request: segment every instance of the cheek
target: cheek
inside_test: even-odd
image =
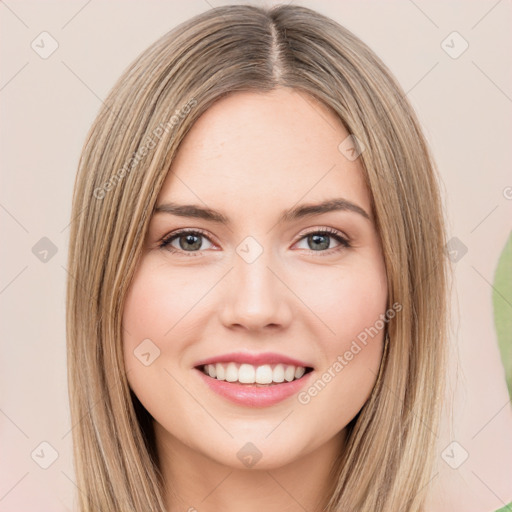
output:
[[[385,266],[380,260],[372,258],[367,264],[363,261],[357,265],[350,265],[337,269],[323,269],[310,277],[303,288],[304,300],[324,323],[323,336],[326,351],[332,348],[339,350],[343,349],[347,342],[355,338],[366,329],[371,327],[385,311],[387,302],[387,284]]]
[[[189,319],[185,318],[198,303],[208,290],[209,286],[207,282],[194,280],[190,274],[182,271],[169,272],[169,269],[163,269],[148,262],[142,265],[135,275],[126,299],[123,316],[124,338],[125,350],[135,349],[137,344],[146,338],[158,340],[160,345],[167,340],[173,339],[173,344],[164,346],[166,352],[173,349],[178,350],[176,343],[181,337],[175,335]]]
[[[334,432],[350,422],[356,415],[369,397],[377,376],[382,356],[385,328],[390,319],[386,315],[387,294],[388,290],[384,264],[381,260],[372,258],[368,264],[354,265],[337,273],[338,279],[322,279],[326,284],[320,298],[316,298],[315,309],[329,329],[322,328],[323,335],[317,337],[319,348],[323,353],[322,366],[318,372],[317,379],[298,398],[300,403],[305,405],[311,417],[316,417],[326,410],[332,411],[326,418],[326,428]],[[310,300],[313,301],[313,295],[309,294]],[[388,318],[385,323],[382,318]]]
[[[184,369],[182,359],[183,354],[197,339],[202,328],[202,316],[206,302],[204,298],[218,279],[218,275],[206,274],[200,278],[196,271],[188,271],[184,267],[174,268],[163,262],[148,257],[143,259],[135,274],[125,300],[123,315],[123,349],[124,363],[130,385],[145,407],[149,410],[156,412],[173,397],[181,396],[182,389],[172,376]]]
[[[385,312],[387,300],[387,284],[383,276],[378,272],[373,271],[362,274],[348,276],[338,292],[340,296],[338,301],[339,307],[336,326],[337,330],[345,337],[356,338],[367,329],[375,325],[381,314]]]
[[[148,390],[158,390],[161,386],[158,382],[164,375],[164,368],[169,367],[169,361],[176,361],[180,350],[179,341],[181,337],[176,335],[181,326],[180,321],[191,307],[187,304],[192,301],[194,293],[182,283],[180,278],[175,277],[171,279],[149,261],[143,261],[135,275],[126,298],[123,315],[123,344],[124,362],[130,384],[141,399]],[[173,343],[165,343],[172,338]]]
[[[186,322],[180,322],[189,310],[197,292],[187,287],[182,277],[166,275],[162,268],[147,260],[142,262],[133,279],[125,301],[123,316],[123,353],[128,382],[140,401],[153,417],[157,418],[164,413],[173,396],[179,396],[180,388],[172,377],[175,372],[174,364],[179,360],[179,355],[183,348],[180,344],[179,330]]]

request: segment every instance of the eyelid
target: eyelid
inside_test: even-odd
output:
[[[331,227],[325,226],[316,227],[300,233],[297,237],[295,243],[300,240],[306,236],[310,234],[319,233],[326,233],[337,236],[349,242],[350,242],[350,237],[343,232],[337,229]]]
[[[338,239],[339,246],[322,251],[305,250],[306,252],[313,253],[319,253],[316,255],[331,254],[341,248],[347,248],[351,247],[351,240],[346,234],[334,228],[326,226],[318,226],[313,228],[308,228],[308,230],[300,233],[296,238],[292,245],[294,245],[309,235],[319,233],[327,234],[334,238]],[[213,244],[218,245],[213,240],[209,233],[200,228],[182,228],[165,235],[158,243],[158,247],[173,253],[178,253],[187,256],[196,256],[200,255],[205,251],[184,251],[170,246],[171,241],[182,233],[195,234],[201,235]]]
[[[196,234],[200,235],[209,240],[213,245],[219,245],[212,240],[212,236],[201,228],[183,228],[174,231],[163,236],[158,242],[158,246],[165,249],[169,245],[173,239],[177,237],[183,233],[192,234]],[[176,252],[186,252],[188,251],[183,251],[171,247],[171,249],[175,249]],[[204,251],[189,251],[199,253]]]

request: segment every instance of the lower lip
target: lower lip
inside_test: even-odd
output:
[[[309,380],[314,371],[311,371],[299,379],[289,382],[259,387],[255,385],[232,383],[215,379],[206,375],[202,370],[195,368],[199,375],[208,386],[213,391],[234,403],[250,407],[265,407],[273,405],[282,401],[299,392],[303,388]]]

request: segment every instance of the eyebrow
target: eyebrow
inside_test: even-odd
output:
[[[352,202],[342,198],[337,198],[328,200],[315,204],[303,204],[292,208],[283,212],[278,220],[278,224],[292,221],[333,211],[349,211],[360,215],[366,219],[371,220],[369,215],[363,208]],[[230,225],[230,219],[218,211],[209,208],[196,205],[183,205],[171,202],[156,206],[155,213],[165,213],[183,217],[198,218],[226,225]]]

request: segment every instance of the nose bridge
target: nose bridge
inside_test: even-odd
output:
[[[253,239],[247,238],[237,248],[233,263],[233,269],[230,273],[230,280],[224,296],[225,300],[222,307],[222,319],[225,324],[239,324],[249,328],[257,328],[272,324],[279,325],[286,325],[292,316],[286,293],[286,288],[274,274],[279,266],[273,255],[273,251],[264,247]]]
[[[235,290],[237,299],[236,301],[240,308],[244,308],[249,312],[262,312],[271,308],[276,300],[276,296],[279,292],[275,277],[269,269],[273,264],[270,249],[264,250],[259,255],[255,253],[255,249],[251,247],[249,252],[240,254],[241,248],[237,248],[237,257],[234,264],[234,270]]]
[[[234,278],[238,284],[238,289],[237,294],[240,300],[243,297],[258,301],[264,299],[272,299],[277,291],[276,289],[275,277],[269,269],[272,265],[267,251],[258,257],[255,261],[249,262],[245,260],[241,257],[237,257],[234,266]]]

